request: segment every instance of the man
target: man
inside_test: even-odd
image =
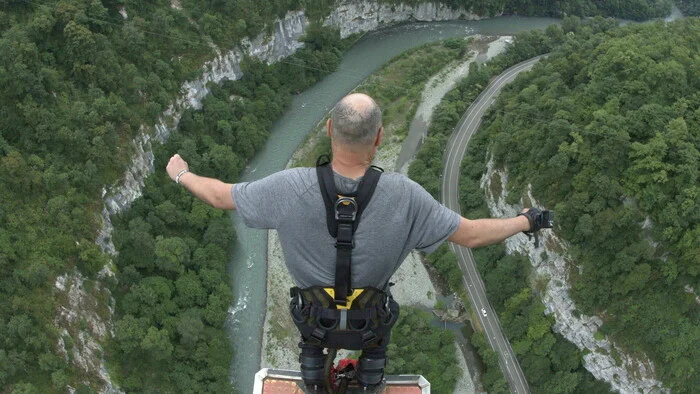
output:
[[[500,242],[517,233],[537,230],[536,209],[513,218],[469,220],[444,207],[419,185],[398,173],[381,174],[352,237],[350,281],[352,289],[373,289],[384,296],[377,312],[391,320],[386,330],[364,331],[364,342],[356,378],[365,389],[370,390],[382,383],[390,327],[398,316],[398,307],[388,292],[390,278],[413,248],[428,253],[435,251],[446,239],[471,248]],[[216,208],[237,210],[248,227],[278,230],[287,268],[299,289],[330,288],[336,285],[337,244],[327,225],[333,218],[327,214],[319,176],[314,168],[298,168],[281,171],[258,181],[248,183],[228,184],[215,179],[200,177],[189,171],[187,163],[176,153],[167,165],[167,172],[172,179],[182,184],[197,197]],[[370,166],[383,137],[381,111],[372,98],[363,94],[352,94],[343,98],[334,108],[326,126],[332,149],[332,179],[339,196],[354,194]],[[312,336],[304,332],[294,313],[294,308],[301,310],[301,305],[293,304],[293,318],[302,332],[301,353],[302,375],[307,386],[322,385],[323,347],[331,347],[323,338],[327,330],[322,330],[321,340],[314,342]],[[308,302],[306,296],[298,298],[300,303]],[[332,326],[337,326],[337,321],[331,320]],[[372,319],[379,319],[373,311]]]

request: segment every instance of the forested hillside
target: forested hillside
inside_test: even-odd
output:
[[[88,278],[84,289],[89,293],[107,284],[119,298],[117,315],[134,317],[117,325],[117,332],[129,341],[112,344],[126,360],[114,360],[118,377],[129,360],[145,360],[153,369],[172,360],[158,358],[171,355],[185,363],[207,359],[206,349],[183,355],[184,350],[207,338],[222,338],[220,313],[230,294],[209,278],[220,272],[228,233],[220,228],[225,219],[184,197],[180,202],[165,201],[158,177],[147,181],[151,194],[116,222],[124,225],[115,233],[115,243],[127,251],[118,262],[120,286],[96,276],[108,259],[95,244],[103,188],[118,182],[133,154],[132,138],[144,128],[149,129],[169,104],[178,96],[181,83],[200,75],[202,63],[214,56],[216,48],[227,49],[243,38],[271,28],[271,21],[290,10],[304,8],[312,19],[327,14],[336,2],[328,0],[296,0],[216,2],[178,1],[19,0],[0,2],[0,267],[0,390],[63,391],[67,385],[80,390],[95,386],[97,378],[72,367],[71,345],[86,323],[76,322],[74,327],[57,327],[53,322],[61,300],[53,296],[56,276],[77,270]],[[283,111],[289,92],[304,89],[336,65],[343,48],[336,35],[323,29],[311,30],[307,52],[300,54],[295,68],[250,66],[248,80],[218,90],[204,103],[204,112],[183,114],[181,130],[207,130],[193,138],[177,137],[171,144],[190,152],[210,174],[237,172],[265,139],[269,124]],[[177,369],[178,376],[163,384],[213,384],[200,390],[215,390],[226,372],[211,367],[209,373],[184,380],[189,370]],[[500,13],[506,3],[490,1],[452,1],[452,5],[461,5],[491,14]],[[140,294],[148,294],[153,307],[166,300],[168,317],[133,304]],[[590,11],[626,16],[623,7],[638,2],[617,2],[618,7]],[[191,266],[205,257],[220,262],[218,267]],[[150,382],[135,375],[127,385],[137,388]],[[645,10],[662,10],[654,1],[642,1]],[[99,297],[101,314],[109,315],[107,301]],[[165,280],[157,279],[156,269],[166,271]],[[538,13],[539,8],[523,12],[512,5],[513,12]],[[205,232],[211,226],[219,226],[220,231]],[[224,355],[212,362],[226,364]],[[56,349],[60,337],[65,349]],[[205,314],[209,304],[214,312]]]
[[[675,3],[685,16],[696,16],[700,15],[700,3],[696,0],[677,0]]]
[[[499,315],[504,332],[513,346],[531,390],[540,393],[604,393],[610,390],[609,385],[596,379],[584,368],[581,351],[552,329],[553,318],[544,314],[545,308],[538,296],[539,289],[531,285],[529,279],[531,271],[528,261],[524,256],[507,256],[503,243],[473,250],[474,256],[485,284],[489,300]],[[520,62],[549,52],[565,42],[566,37],[580,36],[587,37],[617,27],[616,22],[609,19],[595,18],[581,22],[579,18],[565,18],[561,26],[549,26],[544,33],[537,31],[519,34],[503,54],[483,65],[472,65],[468,76],[447,94],[435,111],[426,140],[409,169],[409,176],[420,183],[437,198],[439,193],[444,147],[454,126],[467,108],[488,84],[490,79],[498,75],[507,68]],[[484,160],[488,138],[487,133],[480,132],[472,140],[462,165],[460,188],[460,199],[463,215],[472,218],[489,217],[489,212],[479,182],[486,169]],[[472,342],[482,356],[485,366],[482,382],[489,392],[504,393],[509,391],[498,362],[498,355],[488,346],[484,333],[476,331],[472,336]],[[444,245],[427,259],[447,281],[453,291],[464,293],[460,270],[457,265],[456,256]]]
[[[529,185],[540,204],[557,209],[557,234],[569,243],[570,278],[574,300],[581,313],[600,316],[604,322],[602,333],[610,336],[631,355],[646,353],[654,362],[658,377],[675,392],[692,392],[700,386],[700,347],[700,307],[696,298],[700,283],[700,87],[700,22],[696,18],[674,22],[629,26],[586,37],[567,36],[562,46],[549,57],[543,66],[507,87],[482,129],[497,166],[507,169],[509,198],[513,204],[526,195]]]
[[[562,17],[567,16],[605,16],[636,20],[642,20],[669,15],[671,8],[672,0],[621,0],[617,1],[601,0],[497,0],[448,0],[443,2],[454,6],[472,10],[479,15],[512,14]],[[694,0],[681,0],[690,7],[698,7],[692,4]],[[420,3],[426,1],[420,0],[409,0],[404,3]],[[394,1],[385,1],[391,3]]]
[[[6,388],[47,391],[90,387],[99,381],[71,365],[78,338],[86,323],[75,322],[75,327],[56,327],[53,322],[63,299],[54,297],[54,282],[57,276],[76,269],[86,276],[85,290],[97,297],[102,318],[109,317],[108,305],[98,288],[115,284],[97,277],[108,259],[95,243],[103,188],[118,180],[133,155],[131,140],[144,126],[152,125],[178,94],[181,84],[201,73],[200,66],[214,55],[214,45],[231,46],[244,36],[257,34],[277,16],[299,5],[294,2],[237,2],[233,8],[217,3],[185,3],[182,10],[168,3],[77,1],[21,1],[0,3],[0,131],[0,324],[0,391]],[[188,387],[204,382],[197,390],[219,391],[212,384],[226,384],[230,353],[223,329],[223,315],[230,302],[230,286],[224,274],[229,227],[222,215],[186,200],[188,216],[181,213],[179,201],[158,205],[156,213],[149,214],[150,202],[127,214],[130,232],[117,231],[115,242],[125,250],[119,261],[119,293],[133,288],[134,293],[118,306],[119,314],[134,314],[118,324],[115,331],[130,342],[119,342],[112,351],[125,359],[142,359],[157,369],[163,364],[178,368],[168,357],[205,357],[209,370]],[[265,139],[271,122],[280,115],[291,91],[303,90],[338,62],[337,32],[311,29],[307,53],[300,53],[293,71],[251,65],[246,81],[236,85],[241,99],[231,104],[212,96],[206,100],[207,122],[186,113],[181,128],[199,127],[198,141],[177,139],[192,156],[210,174],[236,174]],[[198,353],[186,348],[195,346],[200,338],[219,352],[217,358],[203,348]],[[294,74],[283,87],[274,75],[268,79],[258,72]],[[134,374],[126,385],[134,388],[150,382]],[[198,264],[204,259],[208,263],[185,270],[182,262]],[[166,271],[165,280],[153,276],[156,268]],[[306,2],[315,10],[323,10],[322,3]],[[297,67],[311,61],[315,69]],[[180,368],[177,373],[187,376],[189,370]],[[220,135],[217,141],[206,134]],[[174,230],[183,229],[188,237]],[[162,189],[157,194],[163,203]]]
[[[514,13],[528,15],[573,16],[612,16],[624,19],[641,20],[668,15],[671,9],[671,0],[626,0],[620,1],[598,0],[567,0],[559,1],[507,0],[504,9],[505,13]]]

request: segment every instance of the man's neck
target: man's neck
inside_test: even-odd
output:
[[[368,168],[371,164],[374,154],[367,152],[354,152],[338,149],[333,149],[333,159],[331,163],[333,170],[340,175],[352,179],[356,179],[363,176]]]

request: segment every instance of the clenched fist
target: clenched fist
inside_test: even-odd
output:
[[[185,160],[181,158],[179,154],[174,154],[170,159],[166,167],[166,170],[169,176],[173,181],[177,181],[177,177],[182,171],[189,170],[188,164]]]

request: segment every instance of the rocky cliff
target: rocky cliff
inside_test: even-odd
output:
[[[597,379],[608,382],[616,390],[623,393],[639,392],[643,393],[658,392],[669,392],[655,376],[654,364],[645,355],[632,357],[601,334],[596,335],[598,329],[603,323],[599,317],[583,315],[576,309],[576,305],[570,297],[570,286],[568,282],[568,272],[576,268],[576,264],[568,259],[566,251],[569,245],[556,237],[553,231],[542,231],[540,235],[540,248],[535,248],[533,243],[524,235],[518,235],[505,240],[508,253],[519,253],[529,257],[536,277],[548,279],[546,289],[541,298],[546,308],[545,313],[554,315],[555,320],[554,329],[584,352],[584,366]],[[506,203],[506,187],[508,176],[507,172],[495,169],[493,159],[487,165],[487,172],[482,178],[481,185],[487,196],[487,203],[493,217],[514,217],[522,208],[522,204],[515,206]],[[501,185],[492,189],[491,184],[492,179],[500,179]],[[528,196],[534,206],[540,206],[530,192]],[[500,195],[493,195],[491,190],[500,190]]]
[[[353,34],[376,30],[389,25],[409,21],[438,21],[464,19],[480,19],[477,15],[463,9],[453,9],[446,5],[439,3],[425,3],[414,6],[403,4],[392,5],[366,1],[342,1],[325,21],[324,25],[339,28],[342,39]]]

